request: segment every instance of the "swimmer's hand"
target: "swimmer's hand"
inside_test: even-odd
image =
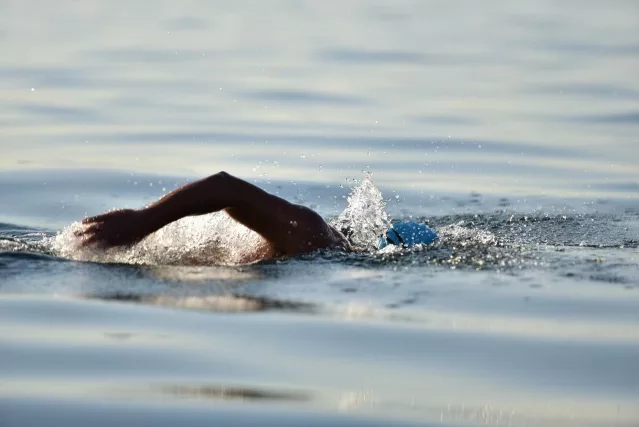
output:
[[[82,246],[96,246],[102,248],[108,248],[118,246],[128,246],[137,242],[152,232],[155,231],[151,225],[146,210],[121,209],[112,211],[96,216],[85,218],[82,222],[85,229],[75,232],[76,236],[82,239]]]

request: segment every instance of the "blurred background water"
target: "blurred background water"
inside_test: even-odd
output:
[[[139,422],[160,424],[385,425],[405,423],[525,425],[637,425],[639,394],[639,249],[639,4],[635,1],[324,1],[85,1],[3,0],[0,9],[0,425],[133,424]],[[43,243],[73,221],[115,207],[139,207],[183,183],[224,169],[332,218],[345,207],[350,182],[371,173],[395,218],[424,217],[447,237],[432,251],[387,255],[323,255],[242,267],[141,266],[75,262],[59,256]]]
[[[202,176],[223,168],[244,176],[336,183],[370,168],[380,184],[434,191],[601,197],[637,196],[637,130],[639,119],[639,51],[637,2],[631,1],[596,2],[510,2],[348,1],[339,3],[294,1],[180,2],[74,2],[5,1],[0,19],[3,168],[105,168]]]

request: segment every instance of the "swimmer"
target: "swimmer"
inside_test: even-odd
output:
[[[246,262],[254,262],[264,259],[294,255],[321,249],[353,250],[344,233],[330,225],[318,214],[309,208],[289,202],[225,172],[220,172],[211,176],[185,185],[171,192],[143,209],[120,209],[83,219],[84,229],[75,234],[82,239],[82,245],[93,245],[103,248],[133,245],[148,235],[183,217],[207,214],[218,211],[223,211],[236,221],[254,231],[263,238],[264,244],[245,257]],[[389,244],[409,246],[419,243],[429,244],[437,238],[435,232],[424,225],[411,222],[394,223],[386,234],[380,238],[380,248]]]

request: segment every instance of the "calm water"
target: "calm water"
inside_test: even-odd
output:
[[[501,2],[357,1],[325,2],[284,1],[84,2],[0,1],[0,425],[291,425],[390,425],[631,426],[639,424],[639,258],[639,3],[632,1]],[[126,259],[140,264],[79,261],[64,229],[82,217],[116,207],[139,207],[187,181],[224,169],[334,219],[347,205],[346,195],[370,172],[393,218],[423,218],[440,232],[442,241],[426,251],[358,254],[322,253],[246,266],[185,266],[178,258],[209,253],[193,242],[208,242],[221,233],[214,219],[200,217]],[[113,260],[100,253],[96,261]]]

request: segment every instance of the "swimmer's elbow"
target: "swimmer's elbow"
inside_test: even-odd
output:
[[[228,173],[224,171],[221,171],[207,177],[205,181],[214,182],[220,182],[227,181],[235,177],[233,177],[233,176]]]
[[[234,177],[226,171],[219,171],[219,172],[214,175],[217,176],[223,179],[232,178]]]
[[[207,184],[207,191],[211,192],[210,194],[215,194],[211,191],[215,191],[219,192],[221,188],[222,189],[227,189],[234,183],[238,181],[238,179],[230,174],[224,171],[220,171],[202,180]]]

